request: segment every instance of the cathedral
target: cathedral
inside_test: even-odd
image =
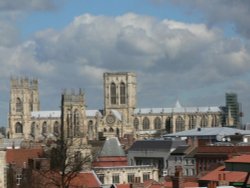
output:
[[[135,73],[127,72],[118,72],[114,73],[103,73],[104,106],[102,110],[98,109],[94,110],[86,109],[84,94],[81,89],[79,91],[65,90],[61,95],[61,108],[57,111],[40,111],[40,101],[38,80],[25,78],[11,78],[9,109],[9,130],[8,132],[9,138],[22,138],[28,140],[41,141],[49,138],[53,139],[59,136],[63,130],[64,137],[74,138],[83,137],[87,140],[99,140],[111,137],[123,137],[126,135],[132,135],[136,139],[142,139],[155,138],[167,133],[172,133],[200,127],[218,127],[223,126],[223,122],[224,112],[222,108],[218,106],[196,107],[184,107],[177,101],[174,107],[167,108],[163,107],[155,108],[138,108],[136,105],[137,85]]]

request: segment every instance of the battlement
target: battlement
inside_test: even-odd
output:
[[[37,90],[38,88],[38,80],[36,79],[30,79],[26,77],[15,78],[11,77],[11,88],[20,89],[28,89]]]
[[[71,90],[66,90],[66,88],[63,92],[63,95],[62,93],[64,100],[64,102],[69,103],[83,103],[84,101],[84,94],[82,90],[83,89],[80,89],[77,91],[73,89]]]

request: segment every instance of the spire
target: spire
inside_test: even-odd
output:
[[[182,106],[179,101],[178,98],[175,104],[175,108],[182,108]]]

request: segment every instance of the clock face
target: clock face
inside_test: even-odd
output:
[[[112,115],[108,115],[106,118],[106,122],[109,124],[113,124],[115,121],[115,117]]]

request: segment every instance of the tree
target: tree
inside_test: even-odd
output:
[[[78,117],[69,116],[65,117],[64,115],[64,111],[68,111],[68,109],[64,109],[64,95],[62,95],[61,108],[61,128],[59,136],[55,142],[51,140],[47,142],[45,148],[46,152],[46,156],[50,161],[50,168],[44,168],[40,166],[36,171],[34,179],[36,179],[36,185],[33,187],[38,187],[37,183],[38,184],[42,184],[42,187],[47,187],[69,188],[72,181],[77,175],[81,171],[85,168],[87,168],[90,166],[91,158],[91,149],[87,144],[86,137],[83,131],[77,129],[77,134],[74,135],[66,133],[69,127],[73,128],[72,123],[79,125],[81,124],[77,121],[76,121]],[[84,128],[84,122],[80,125]]]
[[[34,166],[32,176],[33,183],[32,187],[37,187],[35,188],[43,187],[47,187],[69,188],[72,180],[77,176],[79,172],[89,167],[90,166],[91,158],[90,148],[86,145],[81,145],[78,139],[70,140],[66,139],[62,140],[61,139],[46,146],[46,153],[45,157],[48,159],[50,164],[49,167],[45,165],[47,163],[39,163]]]

